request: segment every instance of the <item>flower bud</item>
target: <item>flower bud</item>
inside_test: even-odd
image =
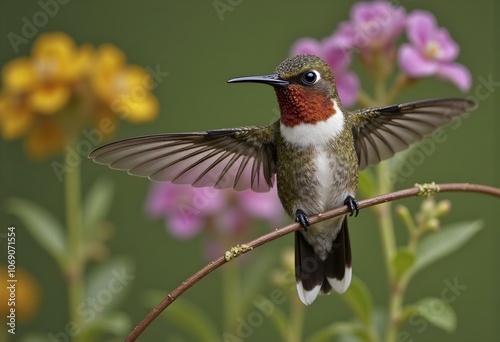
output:
[[[424,199],[421,204],[421,211],[426,217],[433,216],[433,215],[435,208],[436,202],[435,204],[435,199],[432,197],[427,197],[429,198]]]
[[[409,210],[406,206],[402,205],[397,205],[395,209],[395,213],[401,218],[404,219],[410,216],[410,214]]]
[[[431,231],[438,231],[440,226],[440,223],[438,219],[436,218],[432,218],[428,220],[426,224],[426,228]]]
[[[439,202],[438,201],[436,213],[438,217],[441,217],[446,215],[450,212],[451,208],[451,201],[447,200],[443,200]]]

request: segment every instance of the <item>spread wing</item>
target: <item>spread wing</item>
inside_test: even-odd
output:
[[[366,109],[353,112],[350,117],[353,123],[353,132],[360,170],[371,164],[375,164],[391,156],[435,131],[440,127],[449,123],[459,116],[472,109],[475,105],[472,100],[448,98],[446,99],[433,99],[383,107]]]
[[[170,134],[163,134],[140,137],[118,141],[100,147],[90,153],[89,158],[93,159],[96,163],[108,165],[111,169],[125,170],[130,174],[151,179],[155,181],[170,181],[177,184],[190,184],[196,187],[234,188],[236,190],[252,189],[261,192],[267,191],[273,186],[276,170],[273,125],[263,127],[247,127],[217,130],[202,132]]]

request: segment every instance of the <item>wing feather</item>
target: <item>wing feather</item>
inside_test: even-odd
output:
[[[125,170],[130,174],[151,179],[157,181],[169,181],[179,184],[190,184],[197,187],[233,188],[237,190],[251,189],[262,192],[267,191],[273,186],[276,170],[275,152],[273,143],[274,139],[274,126],[264,126],[262,127],[245,127],[202,132],[152,135],[119,141],[102,146],[91,152],[89,158],[93,159],[96,163],[108,165],[111,169]]]
[[[474,102],[465,99],[446,98],[448,99],[434,99],[376,108],[365,109],[354,112],[349,116],[353,123],[353,131],[360,170],[371,164],[375,164],[393,155],[452,121],[474,107]]]

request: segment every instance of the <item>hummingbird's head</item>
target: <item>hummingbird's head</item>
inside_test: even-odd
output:
[[[276,92],[281,114],[281,122],[286,126],[292,127],[302,123],[312,124],[326,120],[336,113],[336,108],[339,108],[340,102],[335,84],[334,78],[328,65],[318,57],[311,55],[302,54],[287,59],[280,64],[276,69],[274,74],[259,76],[242,77],[229,80],[228,82],[254,82],[268,84],[273,86]]]

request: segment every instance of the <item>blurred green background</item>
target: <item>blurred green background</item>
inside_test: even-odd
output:
[[[114,44],[124,51],[130,63],[159,69],[169,73],[154,91],[160,102],[160,117],[152,123],[137,125],[122,122],[115,139],[155,133],[203,130],[212,128],[267,124],[276,119],[277,104],[271,89],[259,86],[224,84],[231,77],[272,72],[275,66],[286,57],[293,42],[305,35],[320,39],[330,34],[340,22],[348,18],[351,1],[223,1],[234,5],[220,19],[211,1],[95,1],[72,0],[60,5],[58,11],[39,32],[63,31],[73,37],[78,44],[89,43],[96,45],[107,42]],[[419,274],[409,287],[406,300],[411,302],[428,295],[439,297],[447,280],[468,286],[452,304],[458,315],[458,330],[451,335],[430,326],[423,331],[409,325],[404,327],[414,341],[447,341],[496,340],[500,335],[500,266],[500,215],[498,199],[474,194],[455,193],[438,195],[438,199],[449,198],[453,203],[452,214],[444,219],[445,223],[467,220],[483,219],[486,228],[459,252]],[[127,255],[136,262],[135,279],[128,289],[128,297],[121,309],[129,314],[135,325],[149,310],[142,297],[146,290],[170,291],[206,263],[201,238],[180,242],[167,235],[162,220],[151,220],[144,215],[144,203],[149,186],[148,180],[132,177],[83,160],[83,191],[99,177],[106,176],[116,184],[115,200],[109,218],[116,228],[116,234],[109,244],[114,255]],[[498,94],[500,88],[494,87],[489,97],[478,101],[479,107],[457,130],[446,129],[448,139],[403,183],[396,184],[399,189],[411,186],[416,182],[468,182],[500,186],[500,120],[498,116]],[[434,12],[440,25],[447,28],[462,49],[458,61],[470,68],[474,82],[469,95],[474,95],[481,83],[479,78],[500,81],[498,69],[498,11],[493,0],[458,2],[423,0],[401,2],[408,11],[418,8]],[[53,332],[62,330],[68,319],[66,288],[63,277],[51,259],[23,228],[17,218],[7,215],[1,206],[0,213],[1,233],[9,224],[17,227],[17,265],[26,269],[37,279],[42,289],[40,310],[36,319],[18,328],[17,339],[30,332]],[[22,142],[5,143],[0,143],[0,204],[10,197],[25,198],[43,205],[59,217],[64,218],[63,186],[54,175],[49,162],[34,163],[24,154]],[[387,286],[378,233],[372,212],[365,211],[350,223],[355,274],[367,283],[378,306],[386,306]],[[16,57],[28,54],[34,38],[19,46],[20,51],[16,54],[7,38],[9,32],[20,33],[24,17],[31,18],[40,8],[36,1],[2,0],[0,4],[0,66]],[[351,315],[337,294],[319,300],[306,309],[305,334],[309,334],[333,321],[349,319]],[[190,290],[185,296],[198,304],[211,316],[221,320],[220,279],[216,272]],[[425,80],[400,96],[398,102],[434,97],[463,96],[453,85],[435,80]],[[175,326],[160,317],[143,335],[142,341],[169,341],[188,340],[187,336]],[[267,253],[270,263],[277,263],[282,247],[294,245],[291,235],[258,249],[253,253]],[[266,321],[248,340],[257,340],[275,336],[271,323]],[[261,294],[268,295],[273,288],[269,281],[262,285]],[[413,209],[418,208],[419,198],[402,201]],[[405,236],[403,226],[397,221],[401,238]],[[1,246],[2,264],[5,259],[5,249]],[[263,226],[255,236],[269,229]]]

